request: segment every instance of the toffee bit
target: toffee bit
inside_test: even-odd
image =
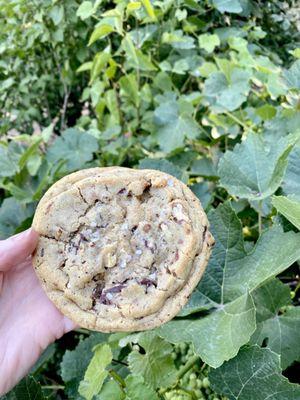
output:
[[[143,230],[146,234],[147,233],[151,230],[151,225],[149,224],[145,224],[143,228]]]

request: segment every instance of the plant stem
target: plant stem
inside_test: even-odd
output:
[[[123,388],[126,386],[125,381],[113,370],[109,370],[109,373],[121,386]]]
[[[224,112],[224,113],[233,120],[241,126],[243,127],[245,131],[250,131],[248,130],[252,131],[253,130],[249,127],[242,121],[237,117],[231,113],[227,111]]]
[[[42,389],[46,389],[57,390],[64,389],[64,386],[62,385],[46,385],[42,386]]]
[[[199,359],[199,355],[195,355],[188,360],[187,363],[180,368],[177,374],[176,381],[174,385],[171,387],[176,387],[178,384],[180,380],[194,365]],[[168,387],[159,391],[160,394],[163,394],[169,390],[169,387]]]
[[[258,221],[259,235],[261,235],[262,229],[262,200],[259,200],[258,207]]]

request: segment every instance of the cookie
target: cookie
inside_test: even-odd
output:
[[[199,201],[183,183],[168,174],[152,170],[136,170],[118,167],[85,169],[66,176],[57,182],[48,190],[39,203],[33,221],[33,228],[41,235],[33,259],[33,265],[42,285],[48,296],[61,311],[80,326],[104,332],[125,331],[138,331],[154,328],[174,317],[185,304],[204,272],[214,241],[208,229],[208,221]]]

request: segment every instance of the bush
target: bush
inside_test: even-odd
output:
[[[6,398],[13,398],[24,389],[24,400],[35,396],[78,399],[85,397],[81,382],[92,359],[111,347],[115,361],[102,367],[110,371],[100,393],[94,393],[97,399],[226,399],[290,399],[300,397],[299,374],[300,309],[299,305],[300,211],[300,39],[299,6],[296,1],[277,1],[267,2],[244,0],[220,1],[172,0],[114,1],[47,1],[41,2],[16,0],[8,2],[0,0],[1,39],[0,84],[1,119],[0,168],[1,206],[0,211],[0,237],[4,238],[30,226],[36,204],[47,188],[63,175],[82,168],[115,165],[158,169],[171,173],[189,185],[200,199],[208,214],[216,244],[206,274],[179,317],[154,331],[125,336],[98,334],[79,329],[49,347],[31,373]],[[93,346],[103,343],[93,354]]]

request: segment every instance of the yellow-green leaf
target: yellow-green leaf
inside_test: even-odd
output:
[[[155,13],[152,5],[150,0],[142,0],[142,2],[150,18],[155,19],[156,19]]]
[[[108,374],[106,367],[111,363],[112,359],[112,352],[108,344],[99,344],[94,349],[94,355],[85,373],[84,379],[80,383],[78,390],[81,396],[88,400],[92,400],[93,397],[99,393],[102,387],[104,381]]]
[[[105,24],[98,26],[93,32],[89,41],[88,46],[92,45],[98,39],[106,37],[107,35],[114,31],[114,27],[110,25],[106,24]]]

